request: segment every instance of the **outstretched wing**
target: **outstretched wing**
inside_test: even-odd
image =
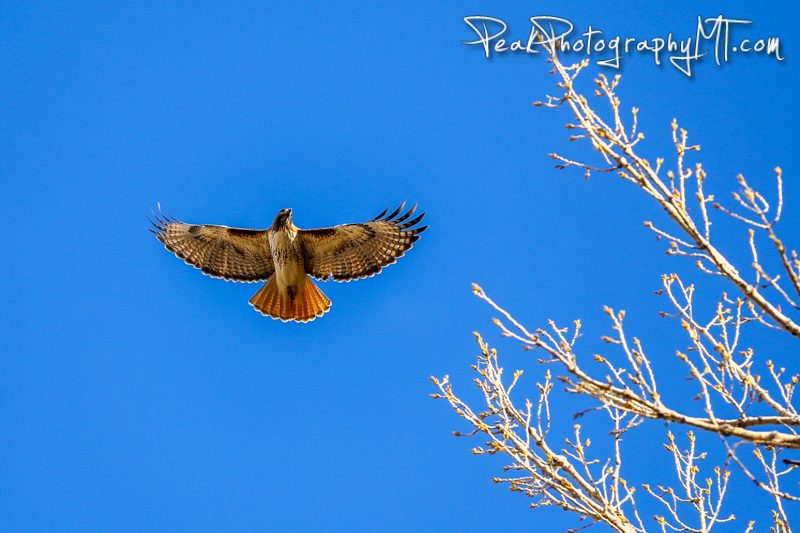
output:
[[[407,222],[416,209],[416,204],[406,214],[394,219],[402,212],[405,201],[399,208],[389,215],[384,217],[388,209],[370,221],[362,224],[346,224],[333,227],[298,231],[298,237],[301,241],[304,250],[306,272],[317,279],[326,280],[331,278],[337,281],[347,281],[371,276],[380,272],[383,267],[396,262],[396,258],[403,256],[405,251],[411,248],[413,243],[419,239],[419,234],[429,226],[410,229],[421,221],[425,213]]]
[[[180,258],[211,276],[230,280],[250,282],[268,279],[275,271],[268,240],[270,230],[258,230],[234,228],[212,225],[192,225],[183,223],[159,211],[159,215],[154,214],[156,221],[150,221],[157,230],[150,230],[164,244],[166,248]]]

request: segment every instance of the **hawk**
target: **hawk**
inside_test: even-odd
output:
[[[292,223],[292,208],[283,209],[277,214],[271,227],[263,230],[235,228],[216,225],[195,225],[183,223],[159,210],[151,231],[166,248],[187,263],[214,277],[243,282],[267,281],[249,302],[261,314],[285,321],[308,322],[330,310],[331,302],[311,279],[345,281],[373,276],[408,251],[428,226],[414,227],[423,219],[425,212],[409,221],[416,209],[416,204],[402,216],[404,201],[397,210],[387,215],[388,209],[368,222],[357,224],[346,224],[325,228],[302,230]]]

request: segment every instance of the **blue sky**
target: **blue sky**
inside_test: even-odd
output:
[[[589,24],[608,33],[644,38],[693,35],[698,15],[754,20],[737,37],[779,36],[785,60],[741,54],[719,67],[707,58],[697,63],[691,78],[638,52],[623,59],[622,107],[638,107],[645,156],[672,159],[669,123],[675,117],[703,149],[693,161],[702,161],[710,176],[706,188],[726,201],[739,173],[771,195],[774,166],[783,167],[786,199],[783,235],[796,238],[800,215],[800,161],[797,148],[798,85],[796,21],[779,2],[670,2],[668,7],[612,2],[546,4],[474,1],[385,3],[151,2],[5,2],[0,9],[0,200],[6,218],[0,274],[5,302],[0,313],[0,529],[9,531],[166,530],[457,531],[534,527],[557,531],[579,524],[560,510],[529,511],[526,499],[492,483],[504,460],[468,454],[480,440],[455,439],[451,431],[468,429],[444,402],[433,401],[428,376],[450,374],[460,393],[478,400],[469,368],[478,352],[471,333],[479,329],[513,367],[538,372],[532,356],[496,334],[490,309],[471,294],[472,281],[531,328],[582,318],[586,356],[605,349],[598,339],[609,327],[601,306],[621,307],[656,361],[684,387],[673,351],[683,346],[674,323],[656,317],[666,303],[653,296],[663,272],[692,272],[642,227],[643,220],[665,221],[661,211],[618,177],[554,170],[550,151],[593,160],[588,145],[568,144],[567,110],[545,111],[530,104],[558,91],[541,57],[505,54],[487,60],[479,47],[460,44],[476,37],[462,17],[482,14],[506,20],[515,38],[526,38],[531,15],[563,16],[583,32]],[[419,203],[431,227],[407,255],[376,278],[321,287],[334,303],[331,312],[309,324],[280,323],[261,316],[246,303],[259,286],[211,279],[173,257],[144,228],[157,201],[185,222],[264,228],[281,208],[292,207],[296,224],[304,229],[366,220],[404,200]],[[632,471],[667,476],[653,456],[669,461],[665,451],[656,446],[630,452]],[[719,230],[733,256],[746,264],[745,229],[719,220]],[[557,424],[568,429],[582,401],[564,397],[554,409]],[[764,500],[735,490],[728,505],[753,501],[762,527],[768,518]],[[640,430],[652,443],[664,442],[666,427],[654,423]],[[765,339],[778,358],[790,348],[784,338]],[[583,91],[590,92],[594,66],[583,75]],[[602,418],[583,417],[602,436]]]

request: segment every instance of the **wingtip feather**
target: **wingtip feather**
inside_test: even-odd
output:
[[[400,213],[403,209],[407,201],[403,201],[399,207],[391,214],[387,216],[382,219],[384,221],[390,221]]]
[[[390,207],[387,207],[383,212],[369,221],[370,222],[378,221],[380,219],[389,211]]]

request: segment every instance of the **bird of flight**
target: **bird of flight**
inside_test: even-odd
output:
[[[267,281],[249,302],[258,311],[275,319],[304,322],[312,320],[330,310],[331,302],[311,279],[345,281],[373,276],[405,254],[428,226],[414,227],[424,218],[425,212],[409,221],[416,209],[416,204],[406,214],[399,216],[405,205],[404,201],[397,210],[386,216],[388,209],[370,221],[358,224],[345,224],[327,228],[303,230],[292,224],[292,209],[286,208],[277,214],[271,227],[263,230],[235,228],[215,225],[195,225],[183,223],[160,211],[151,222],[156,229],[150,229],[169,251],[209,276],[242,282]]]

